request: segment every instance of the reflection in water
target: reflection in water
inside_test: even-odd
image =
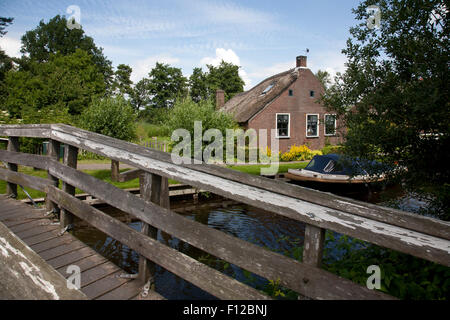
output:
[[[239,204],[226,207],[212,208],[201,208],[186,212],[180,213],[180,215],[254,244],[281,253],[292,252],[295,246],[303,245],[304,225],[305,224],[246,205]],[[139,257],[137,253],[122,244],[91,227],[84,227],[73,230],[74,235],[129,273],[137,273]],[[186,281],[162,268],[157,266],[155,279],[157,291],[168,299],[215,299],[214,297]],[[225,267],[224,263],[200,250],[166,233],[159,230],[157,240],[189,256],[201,261],[218,270],[241,281],[247,280],[243,272],[239,267],[232,265]],[[383,190],[369,193],[363,192],[342,195],[364,201],[398,207],[403,210],[414,211],[423,204],[414,199],[413,195],[407,194],[398,187],[391,187]],[[107,207],[102,210],[113,216],[124,214],[114,208]],[[129,226],[136,230],[140,230],[141,222],[127,222]],[[261,285],[265,280],[256,276],[252,285]]]

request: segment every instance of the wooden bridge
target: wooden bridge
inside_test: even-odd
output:
[[[156,233],[159,229],[212,255],[267,279],[278,280],[281,285],[311,299],[393,299],[388,295],[362,286],[323,270],[321,264],[324,236],[327,229],[450,267],[450,224],[430,218],[365,203],[257,176],[253,176],[214,165],[176,164],[169,154],[61,124],[47,125],[0,125],[0,135],[9,137],[7,150],[0,150],[0,160],[7,164],[7,169],[0,169],[0,179],[7,181],[7,194],[13,198],[17,196],[17,185],[43,191],[46,195],[46,211],[60,211],[60,225],[42,225],[43,211],[19,205],[17,210],[12,199],[0,199],[0,205],[11,210],[0,214],[0,220],[60,272],[67,264],[86,261],[91,267],[82,272],[81,277],[85,294],[90,298],[121,299],[138,298],[144,290],[144,295],[154,299],[161,298],[154,286],[153,277],[156,264],[221,299],[271,299],[264,294],[156,240]],[[302,263],[183,217],[170,209],[168,177],[182,183],[304,223],[306,228]],[[74,215],[140,254],[139,273],[126,278],[117,277],[122,271],[103,259],[94,252],[67,233],[60,237],[54,236],[72,225]],[[78,149],[86,150],[138,168],[125,174],[128,178],[140,176],[141,197],[120,189],[75,169]],[[108,204],[130,214],[143,222],[142,231],[138,232],[74,196],[76,187]],[[19,152],[19,137],[49,138],[49,156],[33,155]],[[40,168],[48,172],[47,180],[17,172],[18,165]],[[59,144],[64,143],[66,147],[63,163],[58,162]],[[28,241],[42,234],[39,242]],[[62,189],[58,188],[59,179],[63,182]],[[57,256],[62,264],[53,263]],[[79,256],[66,260],[70,254]],[[52,240],[46,241],[45,231]],[[90,264],[90,258],[97,261]]]

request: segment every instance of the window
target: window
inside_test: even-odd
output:
[[[327,136],[332,136],[336,134],[336,115],[332,114],[325,114],[324,119],[324,128],[325,132],[323,133]]]
[[[317,114],[307,114],[306,117],[306,125],[307,123],[306,130],[306,136],[309,137],[318,137],[318,123],[319,115]]]
[[[289,91],[289,96],[293,96],[293,91],[291,88]]]
[[[267,86],[261,94],[262,95],[263,95],[270,91],[274,85],[274,83],[271,83],[271,84]]]
[[[277,138],[289,138],[289,132],[290,118],[290,114],[276,114],[276,124],[277,134]]]
[[[315,93],[312,89],[310,92],[310,97],[314,97]]]

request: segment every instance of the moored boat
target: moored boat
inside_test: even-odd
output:
[[[365,184],[382,181],[385,179],[384,166],[377,162],[357,159],[352,159],[336,154],[330,154],[326,155],[316,155],[304,169],[289,169],[285,176],[286,179],[297,181],[331,184]]]

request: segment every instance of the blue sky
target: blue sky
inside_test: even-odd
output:
[[[327,70],[333,73],[344,70],[345,57],[340,53],[349,35],[349,28],[356,24],[351,9],[358,6],[359,0],[309,1],[300,0],[292,1],[232,1],[180,0],[158,1],[128,1],[84,0],[54,1],[0,0],[0,16],[15,17],[14,24],[7,28],[8,34],[0,39],[0,47],[10,55],[19,55],[21,37],[25,31],[35,28],[42,19],[46,21],[58,14],[68,17],[72,14],[66,11],[69,6],[75,5],[80,8],[80,22],[87,35],[93,37],[96,44],[104,49],[105,55],[112,61],[114,66],[124,62],[133,68],[132,80],[136,81],[146,75],[157,61],[168,63],[173,66],[180,67],[187,77],[191,74],[194,67],[216,64],[222,59],[241,66],[241,75],[245,81],[247,90],[267,77],[295,66],[295,56],[305,54],[306,47],[310,50],[308,57],[308,65],[314,72],[320,69]]]

